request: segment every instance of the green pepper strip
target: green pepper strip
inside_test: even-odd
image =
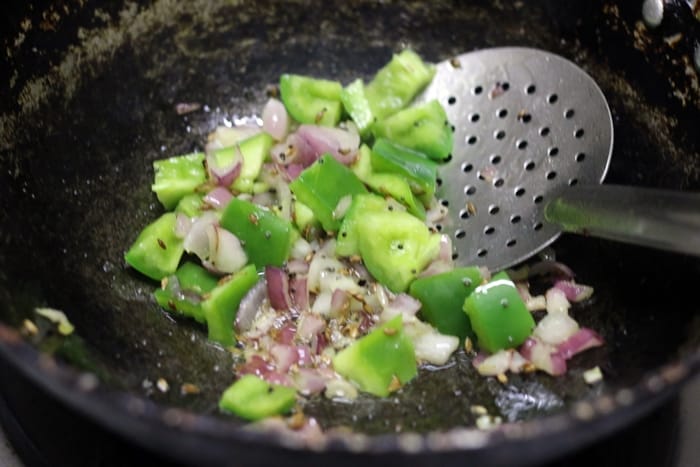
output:
[[[534,319],[520,296],[514,284],[504,271],[495,275],[490,282],[476,288],[465,300],[463,308],[470,320],[473,329],[476,334],[480,348],[489,352],[496,352],[503,349],[514,348],[523,343],[532,332],[535,326]]]
[[[294,119],[300,123],[315,124],[325,126],[336,126],[339,122],[342,111],[341,97],[342,85],[338,82],[290,74],[283,74],[280,79],[280,90],[281,98],[287,110]]]
[[[217,278],[200,266],[190,262],[184,262],[173,275],[167,277],[167,281],[163,287],[155,290],[154,295],[159,305],[165,309],[194,319],[199,322],[205,322],[204,312],[201,305],[202,296],[212,291],[217,285]]]
[[[205,156],[204,153],[192,153],[194,154],[173,157],[166,159],[154,161],[153,165],[155,172],[155,180],[151,187],[152,191],[155,192],[159,200],[167,210],[172,210],[177,204],[180,199],[187,194],[194,193],[195,189],[206,181],[206,171],[203,164]]]
[[[428,158],[422,153],[401,146],[384,138],[378,138],[372,148],[371,157],[372,169],[377,172],[384,172],[397,174],[406,178],[415,194],[425,194],[429,197],[433,196],[436,188],[437,164]]]
[[[244,375],[227,389],[225,391],[220,399],[219,406],[221,410],[231,412],[240,417],[250,421],[255,421],[276,415],[280,415],[289,412],[294,406],[296,399],[296,389],[269,383],[254,375]]]
[[[176,271],[184,250],[182,240],[175,235],[176,213],[166,213],[144,228],[125,255],[125,260],[129,265],[143,274],[155,280],[160,280]]]

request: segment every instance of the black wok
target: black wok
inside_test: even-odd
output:
[[[330,431],[327,437],[311,446],[279,433],[250,431],[240,420],[217,413],[218,394],[232,381],[231,355],[207,343],[203,329],[188,322],[175,322],[150,299],[152,285],[125,267],[122,256],[138,231],[162,209],[149,190],[152,160],[201,148],[206,134],[225,119],[257,112],[265,101],[265,88],[286,71],[335,78],[347,83],[356,76],[368,77],[397,50],[408,45],[433,62],[467,50],[504,45],[536,46],[563,55],[587,70],[600,85],[610,104],[615,124],[615,149],[608,182],[688,190],[700,190],[700,94],[694,54],[700,25],[686,1],[667,2],[663,23],[653,29],[643,23],[641,1],[436,2],[181,2],[169,1],[116,3],[53,1],[3,3],[0,116],[0,387],[6,409],[29,419],[64,413],[77,413],[100,433],[190,465],[258,465],[284,461],[297,465],[376,463],[511,465],[540,462],[587,444],[634,421],[664,401],[700,368],[700,305],[697,298],[699,259],[585,238],[563,237],[555,246],[557,257],[575,270],[580,281],[596,286],[596,299],[589,307],[575,311],[578,321],[601,332],[608,345],[576,357],[565,377],[531,376],[511,378],[507,385],[478,377],[464,354],[458,353],[444,371],[426,371],[393,397],[380,400],[364,396],[351,405],[311,398],[303,409]],[[74,335],[23,339],[18,331],[37,305],[63,309],[77,328]],[[491,432],[474,431],[471,404],[481,404],[510,422]],[[586,386],[580,373],[598,364],[606,376],[601,385]],[[182,116],[174,111],[178,102],[201,102],[201,110]],[[182,383],[195,383],[202,391],[196,396],[179,393]],[[54,417],[43,428],[62,426]],[[166,392],[156,383],[161,378],[169,383]],[[75,450],[91,448],[76,441]]]

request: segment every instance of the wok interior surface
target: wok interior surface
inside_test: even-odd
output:
[[[1,79],[8,90],[0,98],[0,321],[16,328],[40,305],[64,310],[77,329],[68,339],[49,338],[38,344],[80,368],[96,373],[107,390],[124,390],[162,404],[220,417],[216,406],[221,391],[233,381],[232,356],[207,342],[205,330],[194,323],[174,319],[159,309],[150,296],[154,285],[125,267],[122,255],[142,228],[162,211],[150,189],[152,160],[202,149],[208,132],[225,121],[261,112],[266,90],[284,71],[342,80],[368,78],[400,48],[410,46],[428,60],[437,61],[477,48],[513,45],[543,48],[573,60],[597,81],[610,103],[615,125],[615,148],[607,182],[688,190],[698,190],[700,159],[697,72],[679,70],[665,56],[684,56],[684,42],[666,51],[663,30],[648,31],[641,22],[641,2],[565,2],[418,2],[212,2],[195,0],[190,2],[159,1],[149,4],[49,3],[30,7],[10,4]],[[585,238],[564,237],[554,244],[558,259],[572,267],[579,281],[596,287],[594,302],[572,311],[581,324],[600,331],[608,344],[571,360],[569,373],[560,379],[537,375],[513,376],[506,385],[478,376],[465,355],[459,352],[444,369],[423,369],[417,378],[389,399],[362,396],[352,404],[335,403],[320,397],[307,400],[303,409],[325,428],[348,427],[366,434],[442,431],[475,423],[470,407],[477,403],[507,421],[531,420],[569,412],[578,401],[593,401],[644,386],[650,373],[669,363],[684,362],[679,374],[697,370],[700,344],[700,312],[696,293],[700,264],[697,259]],[[602,385],[585,385],[581,372],[598,364],[606,375]],[[202,110],[179,116],[173,108],[179,102],[200,102]],[[197,384],[202,393],[183,397],[178,388],[185,383]],[[165,379],[171,389],[161,392],[155,382]]]

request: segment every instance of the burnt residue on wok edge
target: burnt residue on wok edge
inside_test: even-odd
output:
[[[607,34],[589,25],[611,14],[597,2],[581,2],[556,17],[547,15],[548,7],[484,2],[463,8],[447,2],[380,5],[366,1],[314,13],[281,5],[202,6],[160,2],[149,9],[125,8],[127,20],[105,10],[85,37],[72,52],[73,62],[64,59],[62,71],[49,71],[50,80],[43,82],[44,69],[35,75],[31,65],[16,72],[11,102],[3,102],[3,129],[0,139],[3,184],[8,195],[1,211],[4,222],[22,212],[24,223],[11,222],[2,237],[2,297],[13,309],[3,311],[3,319],[17,324],[35,302],[65,309],[96,356],[115,376],[120,385],[172,405],[212,412],[221,389],[231,380],[229,355],[207,344],[199,327],[173,321],[157,309],[148,296],[152,286],[124,269],[120,257],[136,231],[160,211],[148,189],[151,173],[143,169],[154,159],[200,147],[205,134],[224,116],[249,113],[262,107],[265,83],[274,82],[282,70],[337,77],[346,81],[358,74],[366,76],[383,63],[394,49],[409,44],[433,61],[468,49],[509,44],[537,46],[579,60],[605,88],[616,116],[617,137],[612,180],[697,187],[696,148],[689,144],[689,164],[665,164],[660,170],[651,146],[672,154],[667,142],[689,132],[685,122],[656,121],[652,132],[639,110],[662,112],[661,102],[644,102],[648,85],[623,72],[624,65],[644,66],[633,59],[623,64],[606,59],[599,39]],[[603,361],[612,386],[635,383],[646,370],[668,360],[685,338],[686,313],[672,308],[662,319],[658,313],[645,314],[654,304],[634,295],[622,300],[604,284],[623,282],[627,291],[662,282],[688,293],[693,290],[686,271],[697,271],[695,263],[668,256],[586,240],[567,239],[559,244],[563,259],[572,263],[582,279],[600,283],[598,299],[579,321],[601,329],[612,345],[573,362],[581,368]],[[398,428],[423,431],[473,422],[468,405],[487,401],[492,413],[512,414],[520,393],[532,393],[533,381],[543,396],[514,416],[527,419],[543,411],[559,411],[573,401],[598,395],[577,380],[577,370],[562,381],[540,376],[523,381],[512,377],[512,389],[475,377],[470,365],[458,354],[449,370],[426,373],[394,397],[379,402],[365,398],[355,406],[371,408],[353,419],[353,408],[313,399],[305,408],[327,424],[351,424],[361,431],[384,432]],[[208,104],[213,110],[180,117],[172,109],[180,99]],[[203,392],[199,397],[182,397],[177,389],[183,381],[198,384]],[[149,385],[163,376],[172,388],[164,394]],[[640,278],[629,274],[647,264],[655,264],[655,269]],[[608,263],[586,261],[590,257],[607,258],[614,255],[622,259]],[[439,404],[445,393],[452,395],[456,405]],[[60,36],[61,28],[31,37]],[[270,8],[264,29],[258,22],[263,13]],[[62,27],[71,29],[79,23],[66,20]],[[325,42],[318,43],[319,24]],[[618,97],[620,88],[630,93]]]

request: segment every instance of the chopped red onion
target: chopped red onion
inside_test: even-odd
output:
[[[191,218],[186,215],[182,213],[177,213],[176,217],[175,234],[179,238],[184,239],[188,234],[194,223],[195,219]]]
[[[211,178],[217,185],[227,187],[231,186],[236,179],[240,174],[243,163],[243,157],[239,145],[234,145],[234,156],[230,162],[224,165],[220,165],[215,151],[207,154],[206,159],[207,168]]]
[[[554,347],[544,343],[535,338],[529,337],[521,347],[520,352],[522,356],[533,364],[536,368],[544,371],[551,375],[556,376],[566,373],[567,368],[565,359],[558,353]]]
[[[307,367],[311,366],[313,362],[312,357],[312,352],[310,347],[306,345],[298,345],[295,347],[296,357],[297,357],[295,363],[300,367]]]
[[[292,181],[296,179],[301,173],[304,169],[304,166],[300,164],[292,163],[285,166],[285,168],[286,174],[289,181]]]
[[[302,259],[293,259],[287,262],[287,270],[290,275],[296,274],[304,274],[308,273],[309,269],[309,264]]]
[[[350,303],[350,296],[345,290],[341,289],[336,289],[332,291],[329,315],[331,317],[337,317],[342,315],[343,311],[349,307]]]
[[[438,259],[443,261],[451,265],[453,261],[452,257],[453,251],[453,247],[451,239],[449,235],[442,234],[440,237],[440,247]]]
[[[272,266],[265,266],[265,276],[267,283],[268,298],[269,297],[271,306],[276,310],[283,311],[291,309],[292,307],[289,291],[289,279],[287,274],[283,269]]]
[[[291,322],[287,322],[280,328],[275,337],[276,341],[283,344],[291,344],[296,334],[296,326]]]
[[[261,376],[263,379],[269,383],[273,384],[286,386],[293,387],[294,385],[289,375],[275,371],[271,371]]]
[[[501,374],[505,374],[510,368],[514,352],[511,348],[507,350],[501,350],[493,354],[477,359],[475,358],[472,363],[480,374],[486,376],[495,376]]]
[[[557,351],[563,358],[567,360],[579,353],[590,348],[600,346],[604,344],[604,341],[600,335],[594,331],[588,328],[582,328],[572,335],[566,340],[557,346]]]
[[[557,280],[553,287],[563,292],[568,300],[572,302],[577,303],[587,299],[592,296],[594,289],[587,285],[579,284],[571,280]]]
[[[267,284],[265,279],[260,279],[246,294],[240,302],[236,316],[235,323],[236,329],[240,332],[245,332],[249,330],[262,303],[267,296]]]
[[[290,280],[290,291],[293,304],[295,309],[300,312],[307,309],[309,305],[309,296],[306,276],[301,275],[297,275]]]
[[[567,313],[570,306],[565,294],[562,290],[552,287],[545,292],[546,307],[547,313]]]
[[[206,260],[209,258],[210,250],[208,231],[212,226],[218,224],[218,218],[214,212],[207,211],[195,220],[185,238],[183,243],[185,251],[196,255],[201,259]]]
[[[360,138],[358,134],[338,128],[325,127],[305,124],[299,127],[297,134],[303,138],[312,149],[315,158],[319,158],[323,154],[329,153],[339,162],[346,165],[351,164],[356,158],[358,149],[360,144]]]
[[[420,321],[416,321],[404,327],[407,334],[411,339],[414,347],[416,358],[422,361],[437,365],[444,365],[459,346],[460,340],[458,337],[441,334],[431,326]]]
[[[287,372],[291,366],[297,362],[298,356],[296,348],[290,345],[282,344],[274,344],[270,349],[270,355],[275,362],[276,369],[281,372]]]
[[[295,164],[304,168],[310,166],[319,156],[314,149],[302,136],[296,132],[288,135],[284,142],[276,145],[271,150],[270,155],[272,160],[279,165],[284,166]]]
[[[297,336],[304,341],[309,341],[317,334],[324,330],[326,326],[326,321],[319,316],[311,313],[306,313],[296,322],[298,323]]]
[[[203,199],[205,203],[217,209],[223,209],[233,197],[230,191],[226,188],[222,186],[218,186],[213,189],[207,193]]]
[[[274,366],[264,360],[261,356],[257,355],[252,355],[243,365],[238,368],[238,375],[251,374],[257,376],[262,377],[266,374],[274,370]]]
[[[454,269],[454,265],[452,261],[448,262],[438,259],[430,263],[419,275],[419,277],[428,277],[450,271]]]
[[[325,389],[327,380],[315,369],[301,368],[294,373],[294,385],[301,394],[307,396],[319,393]]]
[[[420,301],[405,293],[400,293],[383,308],[382,315],[382,321],[388,321],[400,314],[403,316],[403,322],[409,322],[415,319],[416,314],[420,309],[422,305]]]
[[[283,103],[275,98],[270,98],[265,105],[262,112],[263,130],[272,136],[276,141],[282,141],[286,136],[289,129],[289,116]]]

